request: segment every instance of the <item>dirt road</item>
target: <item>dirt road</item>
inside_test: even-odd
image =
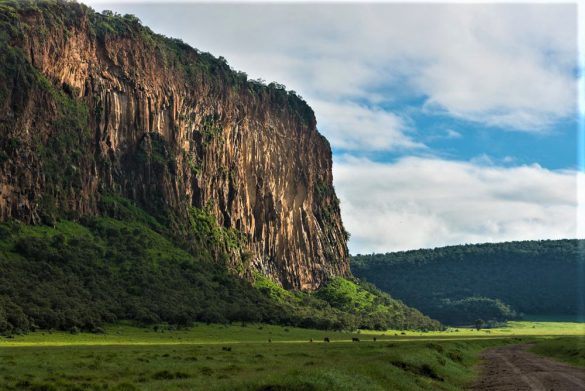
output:
[[[477,391],[481,390],[504,391],[572,391],[585,390],[585,370],[577,368],[533,354],[527,351],[529,345],[510,345],[486,350],[482,355],[481,379],[470,390]]]

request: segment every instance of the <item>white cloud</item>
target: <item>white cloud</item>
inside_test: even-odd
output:
[[[319,125],[320,129],[328,138],[330,142],[338,148],[349,150],[372,151],[404,149],[424,149],[424,145],[413,140],[409,133],[413,133],[402,118],[392,113],[376,108],[370,108],[351,103],[332,103],[321,101],[315,101],[312,105],[320,119]]]
[[[577,236],[577,172],[548,170],[536,165],[511,167],[485,166],[475,163],[425,158],[404,158],[392,163],[376,163],[369,160],[345,156],[336,160],[334,167],[335,185],[341,201],[342,216],[347,229],[351,234],[350,247],[351,253],[388,251],[466,243],[491,242],[515,240],[568,238]]]
[[[455,139],[460,138],[462,137],[461,133],[458,132],[452,129],[446,129],[445,133],[446,133],[445,137],[451,139]]]
[[[450,23],[438,33],[442,44],[435,58],[429,62],[415,79],[416,85],[428,95],[427,107],[438,107],[452,115],[494,126],[509,127],[517,130],[538,131],[546,130],[557,120],[575,113],[576,83],[572,73],[576,64],[576,37],[575,8],[565,8],[543,4],[533,5],[451,6],[443,9],[442,18]],[[554,34],[545,30],[554,26]]]

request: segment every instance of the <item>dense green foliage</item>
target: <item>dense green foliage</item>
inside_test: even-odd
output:
[[[0,225],[0,333],[10,334],[33,329],[96,330],[102,323],[125,319],[144,324],[160,322],[187,325],[195,321],[223,323],[236,321],[278,323],[326,329],[340,329],[401,327],[435,329],[440,325],[382,294],[378,297],[370,293],[370,300],[378,303],[376,308],[364,308],[356,312],[339,305],[336,301],[308,293],[290,293],[259,274],[256,279],[257,287],[229,273],[204,249],[215,246],[237,246],[238,240],[230,231],[218,226],[214,219],[202,210],[192,209],[193,234],[213,243],[201,242],[201,251],[194,255],[181,249],[165,236],[165,229],[159,222],[126,199],[111,195],[102,197],[101,206],[105,217],[84,218],[78,223],[65,220],[56,222],[54,226],[31,226],[13,222]],[[336,290],[333,284],[327,292]]]
[[[357,326],[363,328],[380,330],[391,329],[403,329],[420,328],[430,330],[435,330],[441,328],[438,322],[430,321],[417,310],[407,307],[403,303],[392,298],[387,294],[379,290],[374,286],[365,282],[354,282],[338,277],[333,279],[316,293],[316,297],[325,301],[335,308],[344,312],[357,315],[361,321]]]
[[[326,286],[314,293],[294,292],[287,291],[264,276],[257,274],[255,286],[261,291],[292,313],[307,314],[300,325],[304,327],[339,330],[346,329],[371,329],[375,330],[400,329],[438,330],[442,327],[439,322],[430,319],[417,310],[410,308],[369,284],[362,282],[356,282],[338,277],[331,279]]]
[[[553,241],[532,241],[444,247],[431,250],[421,250],[391,253],[353,256],[351,262],[352,272],[358,277],[366,279],[393,296],[437,319],[448,324],[469,324],[479,317],[485,321],[511,319],[520,313],[539,316],[572,316],[575,320],[583,309],[585,276],[585,241],[569,240]]]
[[[18,224],[2,225],[3,238],[0,244],[0,279],[2,307],[0,314],[0,331],[9,333],[37,328],[80,329],[92,330],[102,323],[119,319],[131,319],[143,324],[164,321],[179,324],[188,324],[196,320],[212,322],[243,321],[282,321],[279,309],[244,281],[229,275],[213,263],[198,259],[174,246],[170,241],[139,223],[103,218],[84,219],[84,225],[63,221],[58,223],[55,228],[22,226]]]
[[[111,390],[314,390],[458,390],[472,382],[476,373],[473,368],[482,349],[520,340],[509,338],[493,338],[446,341],[442,340],[426,340],[416,341],[400,336],[386,336],[376,333],[377,341],[373,341],[373,335],[331,332],[256,324],[224,326],[199,324],[194,328],[175,330],[163,327],[145,329],[116,325],[106,326],[104,335],[37,332],[0,341],[0,367],[6,369],[0,373],[0,388],[8,390],[52,390],[56,389]],[[359,344],[350,342],[352,338],[360,338]],[[322,342],[325,336],[330,337],[331,343]]]
[[[484,297],[467,297],[462,299],[442,299],[437,303],[436,312],[440,314],[442,321],[448,324],[467,324],[465,325],[476,324],[478,320],[482,326],[491,327],[494,323],[503,322],[510,319],[515,319],[519,316],[510,306],[502,302],[498,299],[492,299]],[[488,319],[487,323],[484,319]]]

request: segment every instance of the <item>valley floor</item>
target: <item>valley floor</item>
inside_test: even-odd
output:
[[[478,375],[477,366],[482,351],[503,345],[527,343],[543,339],[537,337],[538,332],[551,336],[578,335],[581,325],[545,323],[539,326],[525,323],[512,323],[510,327],[494,330],[465,330],[427,333],[394,331],[349,333],[312,330],[268,325],[199,325],[185,330],[174,330],[164,327],[138,328],[122,324],[107,326],[104,334],[72,334],[61,332],[37,332],[0,340],[0,389],[13,390],[105,390],[190,390],[194,389],[233,390],[460,390],[473,383]],[[550,355],[559,350],[554,344],[546,353]],[[547,344],[557,339],[546,339]],[[326,337],[332,342],[323,342]],[[577,339],[573,336],[566,341]]]

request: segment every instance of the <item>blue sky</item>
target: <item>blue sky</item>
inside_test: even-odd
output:
[[[277,81],[300,93],[315,110],[319,130],[330,140],[334,154],[334,181],[341,203],[343,220],[352,237],[349,244],[352,254],[479,242],[577,237],[577,8],[575,4],[403,4],[232,4],[188,3],[172,4],[140,3],[112,4],[88,1],[94,9],[134,14],[156,32],[182,39],[194,47],[226,58],[233,68],[247,72],[251,78]]]

